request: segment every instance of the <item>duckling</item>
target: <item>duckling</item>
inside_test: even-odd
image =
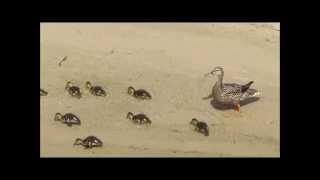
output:
[[[88,89],[92,95],[98,96],[102,96],[105,97],[106,95],[106,93],[104,89],[100,86],[92,86],[91,82],[87,81],[86,84],[86,89]]]
[[[65,90],[67,90],[72,97],[75,97],[79,99],[82,97],[80,90],[80,88],[76,86],[74,86],[69,80],[66,85]]]
[[[190,123],[192,125],[195,127],[195,130],[205,135],[205,136],[209,136],[209,130],[208,125],[204,122],[196,120],[198,119],[193,118]]]
[[[86,149],[96,147],[101,147],[103,146],[103,142],[101,140],[94,136],[88,136],[88,137],[83,140],[84,139],[77,138],[74,143],[73,145],[81,145]]]
[[[42,89],[40,89],[40,96],[44,96],[48,95],[48,92],[47,92]]]
[[[133,121],[134,123],[143,124],[150,124],[152,123],[150,119],[144,114],[139,114],[135,115],[131,112],[128,112],[127,117],[127,119],[129,119]]]
[[[80,119],[75,115],[71,113],[67,113],[64,115],[63,115],[60,113],[56,113],[54,120],[56,121],[60,121],[65,124],[67,124],[70,128],[73,125],[80,125],[81,123]]]
[[[135,98],[144,100],[147,99],[152,99],[152,96],[145,90],[143,89],[135,90],[131,85],[128,89],[128,94],[134,96]]]

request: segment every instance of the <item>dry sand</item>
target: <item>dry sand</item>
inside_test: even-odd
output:
[[[41,87],[50,94],[41,98],[41,157],[262,157],[280,157],[280,49],[279,44],[280,24],[192,23],[41,23]],[[252,88],[260,90],[262,94],[259,100],[241,107],[241,113],[232,110],[220,110],[213,107],[210,100],[203,100],[210,92],[217,78],[202,76],[216,66],[223,66],[225,71],[224,82],[246,83],[253,79]],[[72,145],[76,138],[82,138],[94,134],[104,142],[104,147],[86,150]],[[69,127],[53,120],[56,112],[66,113],[70,112],[79,116],[82,122],[81,126]],[[149,127],[137,126],[125,118],[128,111],[146,113],[154,123]],[[83,88],[86,80],[104,87],[111,94],[105,98],[92,96]],[[146,89],[155,97],[150,101],[139,101],[127,94],[127,86]],[[194,117],[207,122],[211,135],[207,137],[192,130],[188,123]],[[83,98],[79,99],[72,98],[63,90],[68,80],[74,81],[84,93]],[[58,63],[65,56],[69,57],[59,68]]]

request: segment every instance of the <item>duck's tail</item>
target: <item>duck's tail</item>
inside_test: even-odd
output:
[[[259,97],[261,93],[261,92],[255,89],[249,89],[245,91],[240,100],[243,100],[249,98],[255,97]]]
[[[45,91],[43,91],[45,90],[40,89],[40,96],[45,96],[49,93]]]
[[[241,92],[246,92],[250,87],[253,83],[255,81],[250,81],[250,82],[242,86],[241,87]]]

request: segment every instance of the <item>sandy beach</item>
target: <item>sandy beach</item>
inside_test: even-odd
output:
[[[42,23],[40,32],[41,72],[41,88],[48,92],[48,96],[41,96],[40,157],[280,157],[280,23],[112,23]],[[203,76],[217,66],[222,66],[224,70],[224,82],[244,84],[254,80],[252,87],[261,92],[260,99],[242,106],[240,113],[232,109],[223,110],[213,107],[211,99],[205,100],[201,98],[208,96],[217,78]],[[102,148],[85,149],[80,146],[72,146],[76,138],[84,138],[92,134],[101,139],[104,144]],[[73,113],[81,119],[81,125],[69,127],[53,119],[57,112],[64,113]],[[150,127],[136,125],[126,118],[127,112],[144,113],[153,121]],[[153,96],[152,100],[142,101],[128,95],[127,90],[129,86],[148,90]],[[194,131],[189,124],[193,117],[208,123],[210,133],[207,137]],[[85,81],[104,87],[109,95],[105,97],[97,97],[90,94],[85,88]],[[66,81],[71,81],[80,87],[84,96],[80,99],[72,98],[65,90]],[[58,65],[66,55],[67,60]]]

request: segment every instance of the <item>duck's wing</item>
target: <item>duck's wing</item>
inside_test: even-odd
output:
[[[199,122],[198,125],[199,128],[207,129],[208,127],[208,125],[204,122]]]
[[[151,97],[151,94],[148,92],[144,90],[143,95],[149,97]]]
[[[226,96],[231,95],[238,97],[244,97],[254,95],[256,91],[253,91],[253,89],[250,90],[250,92],[246,93],[249,89],[253,82],[254,81],[250,81],[250,82],[244,85],[242,85],[234,83],[225,83],[224,86],[223,91]]]
[[[91,141],[93,144],[93,146],[101,146],[103,143],[101,140],[96,137],[91,137]]]
[[[223,96],[233,98],[240,98],[242,94],[241,91],[241,85],[233,83],[227,83],[223,85],[221,96]]]
[[[68,113],[64,115],[64,119],[65,118],[67,122],[76,123],[80,123],[80,119],[75,115],[71,113]]]
[[[97,86],[93,87],[93,92],[98,95],[102,95],[107,93],[105,91],[101,86]]]
[[[80,88],[75,86],[73,86],[69,88],[69,92],[76,93],[80,93]]]
[[[89,136],[82,141],[87,142],[91,141],[92,142],[96,139],[98,139],[94,136]]]
[[[145,119],[143,118],[148,119],[148,117],[144,114],[138,114],[134,116],[136,117],[134,118],[139,119]]]
[[[94,86],[93,89],[97,91],[102,90],[104,89],[100,86]]]
[[[136,94],[139,96],[151,97],[151,94],[145,90],[144,89],[140,89],[136,91]]]

